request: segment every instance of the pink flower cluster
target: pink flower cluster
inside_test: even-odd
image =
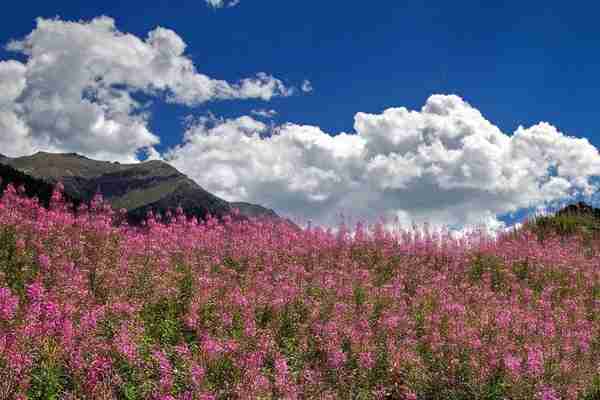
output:
[[[186,400],[279,398],[284,399],[387,398],[394,399],[445,398],[575,399],[598,394],[600,355],[600,246],[577,238],[546,237],[542,244],[528,228],[492,239],[479,232],[456,240],[450,234],[413,230],[385,231],[381,224],[369,227],[358,224],[352,235],[344,225],[335,232],[319,228],[297,229],[285,223],[263,220],[211,219],[201,222],[178,215],[168,226],[150,218],[142,228],[115,223],[114,213],[99,198],[89,206],[72,211],[57,191],[48,210],[9,187],[0,202],[0,397],[6,392],[19,399],[41,390],[61,398],[113,398]]]

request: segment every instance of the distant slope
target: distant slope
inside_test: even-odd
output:
[[[42,184],[49,185],[44,187],[44,193],[53,185],[60,181],[64,184],[65,192],[70,198],[88,202],[97,192],[115,209],[125,208],[131,222],[142,221],[150,210],[164,215],[168,211],[181,207],[186,215],[204,218],[209,214],[220,217],[231,212],[234,207],[240,209],[241,218],[256,217],[280,218],[274,211],[261,206],[247,203],[230,203],[210,193],[173,167],[162,161],[150,161],[134,164],[122,164],[115,162],[96,161],[74,153],[59,154],[43,152],[39,152],[34,155],[16,158],[10,158],[0,155],[0,163],[5,169],[5,175],[15,175],[7,167],[22,174],[21,179],[29,178],[29,183],[37,188]]]
[[[583,202],[579,202],[564,207],[555,213],[554,215],[540,216],[533,218],[530,225],[537,234],[542,238],[551,233],[557,233],[562,236],[567,236],[575,234],[583,234],[585,238],[600,237],[600,209],[591,206]]]
[[[41,203],[46,207],[48,207],[54,188],[54,186],[41,179],[35,178],[24,173],[10,166],[1,163],[2,159],[0,156],[0,176],[1,180],[0,185],[0,194],[3,193],[7,186],[11,184],[17,189],[24,187],[25,189],[25,194],[29,197],[37,197]],[[76,204],[76,205],[80,203],[80,199],[67,196],[67,201]]]
[[[270,216],[271,217],[277,218],[278,216],[273,210],[264,208],[264,207],[249,203],[243,202],[229,202],[231,207],[239,210],[241,214],[250,217]]]
[[[571,204],[558,211],[555,215],[561,216],[571,215],[588,216],[597,220],[600,222],[600,208],[595,208],[583,202],[579,202],[577,203]]]

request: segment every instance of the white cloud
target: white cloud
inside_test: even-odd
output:
[[[241,0],[206,0],[207,4],[212,7],[214,8],[233,7],[239,4]]]
[[[600,175],[600,157],[597,149],[584,139],[567,136],[546,122],[519,128],[511,135],[504,133],[458,96],[432,95],[420,111],[392,107],[378,114],[359,112],[354,117],[354,132],[332,135],[315,126],[289,124],[273,127],[247,116],[234,119],[201,118],[186,130],[184,142],[163,155],[183,172],[188,174],[206,189],[229,200],[242,200],[270,206],[280,213],[333,225],[339,213],[372,221],[379,217],[398,218],[401,223],[430,221],[435,224],[455,225],[484,223],[495,230],[501,227],[496,215],[563,199],[578,191],[589,196],[597,190],[590,178]],[[147,127],[150,116],[142,97],[193,106],[212,100],[253,98],[267,100],[275,96],[289,96],[295,91],[265,72],[232,84],[200,73],[185,52],[186,44],[173,30],[157,27],[144,38],[120,32],[111,18],[102,17],[86,22],[38,19],[37,26],[25,39],[9,43],[8,48],[25,56],[25,61],[0,61],[0,151],[9,156],[27,155],[37,150],[78,152],[97,159],[135,161],[141,151],[151,158],[161,158],[155,147],[160,139]],[[273,109],[253,110],[252,115],[268,118],[277,114]],[[313,86],[306,80],[300,90],[311,91]]]
[[[16,154],[23,154],[30,153],[32,149],[27,139],[29,132],[27,125],[15,114],[14,103],[24,90],[26,85],[25,75],[26,67],[21,62],[11,61],[0,62],[0,142],[2,153],[7,155]]]
[[[304,80],[301,87],[301,90],[306,93],[309,93],[313,91],[313,87],[311,82],[308,80]]]
[[[259,109],[257,110],[253,110],[252,109],[251,114],[256,116],[259,117],[270,119],[278,115],[278,111],[271,109]]]
[[[108,17],[100,17],[88,22],[70,22],[57,19],[38,19],[36,28],[24,39],[9,43],[7,49],[26,55],[26,63],[11,60],[0,62],[0,148],[10,156],[28,154],[35,150],[62,151],[75,151],[96,158],[135,162],[138,150],[151,152],[160,139],[148,129],[149,115],[144,104],[138,100],[137,94],[155,97],[163,97],[170,102],[193,106],[212,100],[223,99],[257,99],[268,100],[275,96],[289,96],[293,91],[271,75],[264,73],[232,83],[211,78],[197,71],[191,59],[185,55],[186,44],[174,31],[160,27],[150,31],[145,39],[118,31],[114,20]]]
[[[458,96],[432,95],[419,112],[401,108],[390,108],[380,114],[356,113],[353,133],[331,136],[317,127],[289,124],[271,128],[247,116],[231,120],[203,119],[188,129],[183,144],[172,149],[166,156],[173,164],[208,190],[230,200],[243,200],[266,205],[284,214],[335,225],[337,213],[373,221],[378,217],[396,218],[403,224],[428,221],[434,224],[465,225],[484,223],[490,230],[504,228],[495,216],[571,196],[574,192],[590,193],[595,190],[589,178],[600,175],[600,156],[597,149],[586,140],[567,136],[545,122],[526,128],[520,127],[511,135],[506,135]]]

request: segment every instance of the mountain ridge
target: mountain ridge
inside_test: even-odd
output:
[[[293,223],[280,217],[275,211],[259,205],[243,202],[229,202],[214,195],[169,164],[161,160],[151,160],[138,163],[123,164],[116,162],[94,160],[76,153],[60,153],[38,152],[32,155],[12,158],[0,154],[0,166],[4,166],[0,171],[0,176],[10,174],[15,182],[26,180],[37,187],[43,188],[44,196],[48,190],[47,185],[55,185],[59,182],[63,183],[65,193],[72,202],[89,202],[98,192],[115,209],[125,209],[130,222],[141,223],[150,211],[162,215],[181,207],[186,215],[204,219],[209,214],[218,218],[232,213],[234,208],[239,209],[239,218],[263,217]],[[6,170],[6,166],[18,172]]]

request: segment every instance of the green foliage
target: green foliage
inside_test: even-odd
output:
[[[358,307],[362,306],[365,303],[366,299],[366,293],[364,288],[360,286],[356,285],[354,288],[353,293],[354,304]]]
[[[179,287],[177,299],[177,304],[178,312],[182,313],[189,307],[194,291],[194,276],[190,268],[181,266],[180,268],[183,272],[183,276],[179,283]]]
[[[244,336],[244,322],[242,317],[240,313],[236,311],[233,315],[232,321],[232,325],[230,329],[230,335],[233,339],[237,340],[241,340]]]
[[[194,280],[190,270],[180,266],[180,271],[182,275],[178,283],[178,292],[172,297],[163,299],[155,303],[150,303],[145,305],[142,311],[142,318],[144,322],[145,332],[146,336],[155,341],[163,345],[175,345],[183,341],[190,342],[195,339],[195,334],[187,330],[183,321],[183,317],[189,308],[194,288]],[[218,318],[214,311],[205,306],[201,311],[200,317],[205,320]]]
[[[379,249],[371,245],[354,245],[350,250],[350,256],[352,260],[357,262],[363,265],[377,265],[382,258],[383,258]]]
[[[15,228],[11,226],[5,226],[0,229],[0,267],[6,278],[8,285],[15,291],[20,285],[22,290],[21,268],[16,257],[16,235]]]
[[[244,272],[247,268],[246,263],[242,260],[237,259],[227,256],[229,257],[225,257],[223,261],[223,265],[228,268],[231,269],[240,274]]]
[[[427,368],[425,377],[419,392],[421,398],[431,400],[444,400],[448,399],[467,400],[474,400],[478,398],[472,387],[469,383],[472,378],[468,367],[462,365],[453,371],[449,366],[448,360],[430,352],[423,354],[423,358],[426,363]]]
[[[483,386],[478,399],[485,400],[503,400],[507,398],[507,391],[509,387],[504,375],[498,371],[498,372],[491,377]]]
[[[435,352],[425,343],[420,343],[417,348],[419,354],[423,362],[425,369],[420,371],[415,377],[419,399],[436,400],[456,399],[463,400],[504,400],[509,398],[509,385],[502,369],[497,369],[486,381],[480,382],[469,365],[470,353],[467,349],[457,351],[449,351],[445,349]]]
[[[425,332],[425,312],[424,307],[419,307],[414,311],[413,316],[415,326],[414,331],[415,329],[415,336],[418,338],[424,336]]]
[[[256,322],[259,328],[263,329],[266,328],[275,317],[275,314],[273,310],[270,306],[263,306],[261,307],[257,307],[255,313]]]
[[[157,303],[146,305],[142,311],[142,317],[144,321],[145,335],[162,345],[175,345],[179,343],[183,340],[182,323],[177,311],[177,306],[174,301],[163,300]]]
[[[386,302],[379,298],[377,298],[374,305],[372,314],[369,318],[369,323],[371,327],[375,327],[375,326],[379,320],[385,309],[388,304]]]
[[[121,394],[124,400],[137,400],[141,398],[139,394],[138,389],[136,385],[130,382],[126,382],[122,387],[121,392]]]
[[[491,272],[499,270],[502,264],[502,260],[497,257],[492,255],[482,254],[476,254],[470,265],[468,272],[469,277],[472,281],[477,282],[481,281],[482,277],[485,272]]]
[[[515,276],[522,281],[527,280],[530,274],[530,269],[529,262],[526,260],[522,261],[519,261],[512,264],[512,270]]]
[[[595,375],[591,384],[587,389],[582,397],[582,400],[600,400],[600,375]]]
[[[211,301],[204,303],[201,307],[199,311],[199,315],[200,323],[203,327],[213,329],[217,324],[220,319],[216,305]]]
[[[578,234],[588,238],[595,237],[599,237],[600,233],[600,220],[593,215],[584,213],[578,214],[571,213],[551,216],[539,216],[533,219],[530,225],[531,229],[537,234],[538,239],[542,241],[552,234],[557,234],[562,237],[572,236]]]
[[[375,264],[375,279],[374,283],[376,286],[380,286],[384,285],[390,281],[394,276],[402,259],[400,256],[391,256],[388,260]]]
[[[384,337],[381,337],[378,344],[377,350],[375,356],[375,363],[374,367],[368,370],[368,384],[370,388],[375,389],[379,385],[383,385],[388,383],[390,366],[388,356],[388,352]]]
[[[279,315],[278,321],[279,325],[277,330],[276,339],[278,346],[287,359],[290,367],[293,372],[297,372],[301,370],[306,361],[306,357],[303,355],[303,351],[300,347],[300,332],[301,326],[308,316],[308,309],[300,302],[295,302],[285,306],[283,310]]]
[[[62,399],[63,394],[72,387],[71,377],[67,375],[60,362],[52,354],[52,344],[50,343],[45,352],[41,356],[31,373],[31,383],[28,392],[28,399],[33,400],[57,400]]]
[[[210,389],[214,392],[224,394],[218,398],[220,399],[228,399],[232,395],[232,391],[241,376],[241,372],[240,370],[231,359],[225,356],[226,357],[221,357],[209,363],[206,375],[206,380]]]
[[[487,272],[491,275],[491,289],[495,291],[501,291],[506,289],[506,273],[504,263],[502,259],[496,256],[484,254],[476,254],[467,272],[470,280],[475,283],[479,283]]]
[[[139,400],[143,399],[144,389],[142,382],[135,368],[131,366],[128,362],[121,358],[115,363],[115,368],[123,381],[118,390],[118,398],[121,400]]]
[[[39,271],[37,264],[18,255],[16,246],[17,234],[15,227],[11,226],[4,226],[0,228],[0,270],[3,274],[7,285],[22,298],[25,298],[25,287],[35,279]]]

